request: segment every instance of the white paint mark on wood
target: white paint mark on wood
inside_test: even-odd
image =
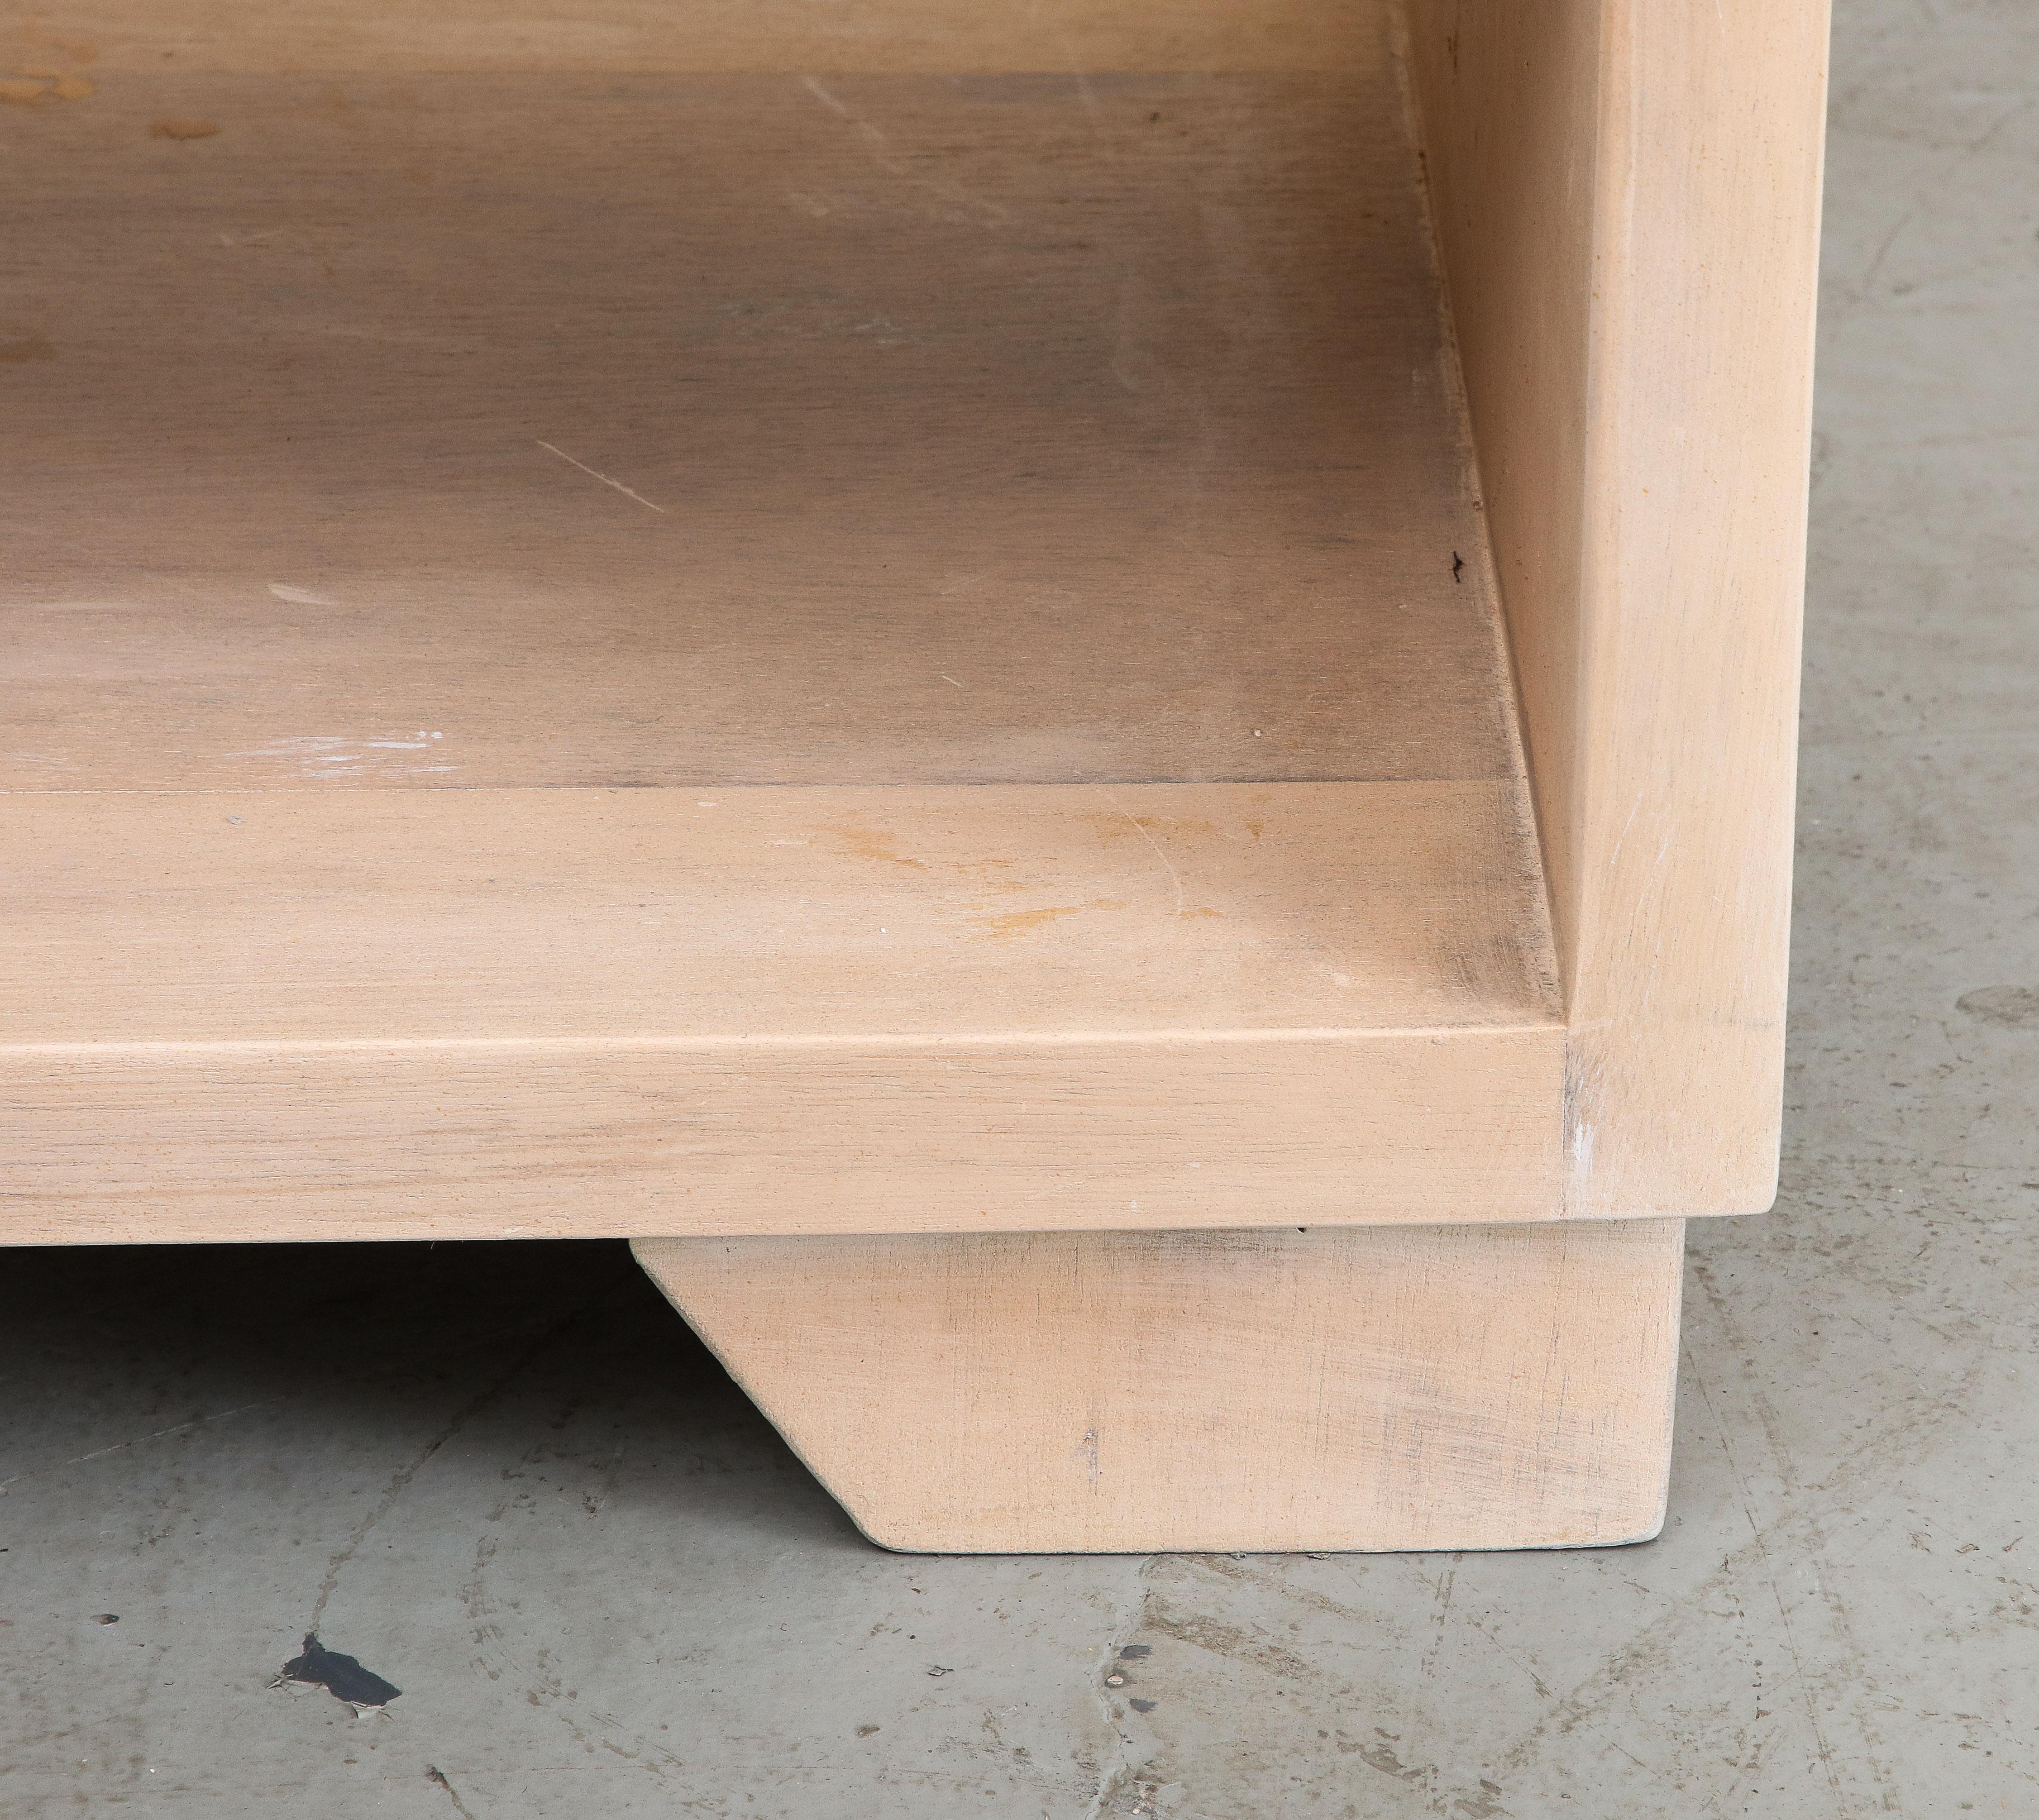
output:
[[[385,759],[379,754],[387,752],[430,752],[443,733],[420,731],[407,738],[393,733],[383,738],[363,739],[358,736],[328,734],[282,736],[264,747],[228,754],[233,758],[265,759],[295,764],[303,775],[330,777],[344,773],[326,767],[360,766],[364,769],[395,765],[408,773],[416,770],[450,770],[458,767],[446,765],[415,766],[405,761]]]
[[[1084,1466],[1088,1484],[1093,1491],[1098,1488],[1102,1476],[1099,1457],[1099,1437],[1096,1427],[1086,1429],[1076,1453]]]

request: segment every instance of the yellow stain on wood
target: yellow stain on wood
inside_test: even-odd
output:
[[[849,855],[925,871],[925,862],[898,853],[895,837],[883,830],[850,824],[830,830],[830,834]]]
[[[1116,910],[1126,907],[1121,900],[1097,899],[1080,906],[1047,907],[1001,914],[980,919],[988,934],[993,939],[1008,939],[1031,931],[1057,919],[1080,914],[1086,910]]]
[[[0,80],[0,103],[17,105],[37,105],[53,101],[77,101],[97,93],[97,85],[88,80],[54,68],[39,66],[21,69],[16,75]]]
[[[994,939],[1008,939],[1027,933],[1052,921],[1081,914],[1083,906],[1048,907],[1007,914],[982,919],[986,932]]]

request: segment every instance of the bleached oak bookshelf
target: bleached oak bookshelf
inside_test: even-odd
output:
[[[7,616],[5,1243],[621,1236],[875,1540],[955,1549],[1498,1546],[1630,1540],[1661,1521],[1684,1219],[1767,1206],[1775,1175],[1824,15],[1809,0],[1248,0],[1247,4],[498,4],[103,2],[48,15],[0,45],[9,218],[0,355]]]

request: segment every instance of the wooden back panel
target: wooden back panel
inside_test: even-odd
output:
[[[1569,1213],[1587,1216],[1760,1211],[1774,1198],[1781,1093],[1798,674],[1827,32],[1827,0],[1410,0],[1411,60],[1493,542],[1517,664],[1568,1013]]]

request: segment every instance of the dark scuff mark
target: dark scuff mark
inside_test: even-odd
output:
[[[1152,1646],[1145,1644],[1129,1644],[1121,1647],[1118,1652],[1120,1659],[1136,1659],[1150,1657],[1152,1653]]]
[[[462,1820],[476,1820],[474,1817],[444,1773],[435,1766],[428,1765],[426,1772],[428,1780],[445,1790]]]
[[[1452,553],[1452,573],[1455,583],[1462,583],[1462,572],[1465,565],[1462,555],[1455,550]]]
[[[1150,1713],[1155,1710],[1157,1704],[1155,1700],[1137,1697],[1130,1700],[1129,1704],[1134,1711],[1142,1713]]]
[[[2012,1029],[2039,1029],[2039,988],[2018,986],[2000,986],[1977,989],[1964,994],[1957,1001],[1957,1009],[1981,1021]]]
[[[306,1635],[302,1654],[284,1664],[271,1685],[279,1686],[288,1681],[324,1687],[336,1698],[358,1708],[381,1708],[401,1694],[401,1690],[380,1676],[366,1669],[352,1656],[325,1649],[314,1632]]]

